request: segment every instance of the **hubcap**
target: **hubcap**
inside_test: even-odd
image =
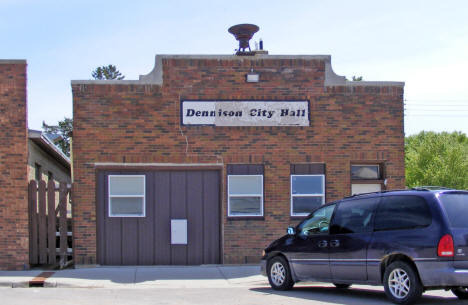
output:
[[[391,272],[388,281],[389,290],[393,296],[399,299],[403,299],[404,298],[409,294],[410,288],[410,279],[407,273],[403,269],[397,268]]]
[[[280,286],[284,283],[286,275],[285,269],[283,265],[279,262],[275,262],[271,267],[270,271],[271,279],[274,285],[276,286]]]

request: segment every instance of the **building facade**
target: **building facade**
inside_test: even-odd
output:
[[[330,56],[282,56],[251,52],[250,56],[232,55],[157,55],[154,71],[134,81],[72,81],[74,121],[73,146],[72,150],[74,174],[73,190],[74,240],[76,264],[126,265],[240,263],[259,262],[263,248],[306,215],[314,207],[356,192],[372,190],[404,188],[403,82],[351,82],[333,72]]]
[[[27,172],[27,135],[26,66],[26,60],[0,60],[0,183],[2,191],[0,198],[0,269],[6,269],[21,270],[29,267],[28,220],[28,205],[27,201],[28,195]]]
[[[71,183],[71,166],[69,158],[59,149],[48,135],[40,131],[34,130],[28,130],[28,180],[41,180],[45,181],[54,180],[57,186],[61,182]]]

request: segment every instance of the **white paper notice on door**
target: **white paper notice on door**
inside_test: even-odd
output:
[[[187,219],[171,219],[171,244],[187,244]]]

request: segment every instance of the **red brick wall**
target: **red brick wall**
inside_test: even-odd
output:
[[[347,86],[325,87],[325,60],[318,60],[265,58],[222,59],[163,58],[163,85],[112,84],[73,84],[74,118],[73,156],[74,164],[74,206],[76,259],[79,264],[96,263],[95,162],[162,163],[224,163],[222,204],[223,218],[223,253],[224,263],[258,262],[263,248],[285,232],[287,226],[298,221],[290,218],[290,163],[326,162],[326,201],[337,199],[350,194],[350,162],[362,160],[385,161],[389,188],[403,188],[404,181],[403,90],[401,86]],[[180,126],[180,102],[184,100],[310,100],[310,127],[236,127]],[[226,218],[226,164],[249,163],[264,164],[265,170],[264,220],[231,220]],[[245,75],[252,67],[261,74],[261,83],[245,83]]]
[[[27,171],[27,127],[26,84],[26,61],[12,61],[0,60],[0,182],[2,193],[0,197],[0,269],[23,269],[28,267],[29,258],[28,253],[28,240]]]

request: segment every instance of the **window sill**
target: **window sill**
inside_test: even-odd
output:
[[[248,220],[261,221],[265,220],[264,216],[228,216],[227,219],[229,221],[244,220]]]

